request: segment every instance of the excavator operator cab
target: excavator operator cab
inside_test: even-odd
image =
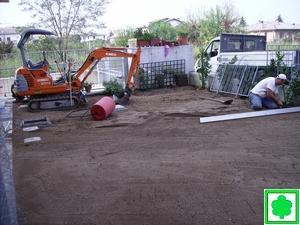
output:
[[[47,69],[48,71],[49,63],[46,58],[46,54],[44,50],[43,52],[43,59],[42,61],[35,64],[31,59],[28,59],[27,64],[28,68],[31,69]],[[45,68],[46,67],[48,68]]]
[[[40,62],[36,64],[31,60],[30,59],[26,60],[25,51],[24,47],[26,43],[31,35],[55,35],[54,33],[49,31],[37,29],[27,29],[29,30],[24,30],[20,35],[20,39],[17,45],[17,46],[20,50],[22,60],[24,69],[25,68],[34,69],[41,69],[47,66],[49,67],[49,64],[45,56],[45,50],[43,53],[43,57],[44,59]]]

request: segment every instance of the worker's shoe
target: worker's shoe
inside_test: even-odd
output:
[[[262,110],[264,108],[257,106],[253,106],[252,109],[255,110]]]

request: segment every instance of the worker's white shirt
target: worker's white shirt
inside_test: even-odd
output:
[[[269,77],[262,80],[258,83],[256,85],[251,91],[253,93],[260,96],[261,97],[266,97],[267,95],[267,88],[268,88],[273,91],[274,94],[278,94],[278,88],[275,84],[275,79],[277,79],[273,77]]]

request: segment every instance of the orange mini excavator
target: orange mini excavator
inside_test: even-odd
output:
[[[43,52],[43,60],[35,65],[29,58],[27,61],[25,54],[24,46],[28,39],[32,35],[56,35],[49,31],[38,29],[31,29],[23,31],[20,35],[20,39],[17,45],[20,50],[23,64],[24,65],[15,71],[14,82],[11,89],[13,97],[18,101],[28,101],[28,109],[32,112],[50,109],[62,109],[75,108],[82,102],[86,102],[86,98],[82,90],[83,84],[101,59],[107,57],[130,57],[132,58],[124,91],[124,93],[118,93],[124,96],[130,96],[135,86],[131,80],[133,75],[136,74],[139,69],[141,49],[139,47],[135,54],[124,52],[127,48],[119,47],[104,47],[93,50],[88,56],[86,60],[78,71],[74,72],[71,76],[61,77],[57,80],[54,81],[49,71],[49,63],[45,56],[45,52]]]

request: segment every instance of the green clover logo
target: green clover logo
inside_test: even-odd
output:
[[[275,216],[279,216],[280,219],[284,219],[284,217],[290,215],[291,213],[292,203],[289,199],[288,201],[284,195],[279,195],[281,196],[278,196],[277,200],[272,201],[272,203],[271,205],[273,209],[272,212]]]

